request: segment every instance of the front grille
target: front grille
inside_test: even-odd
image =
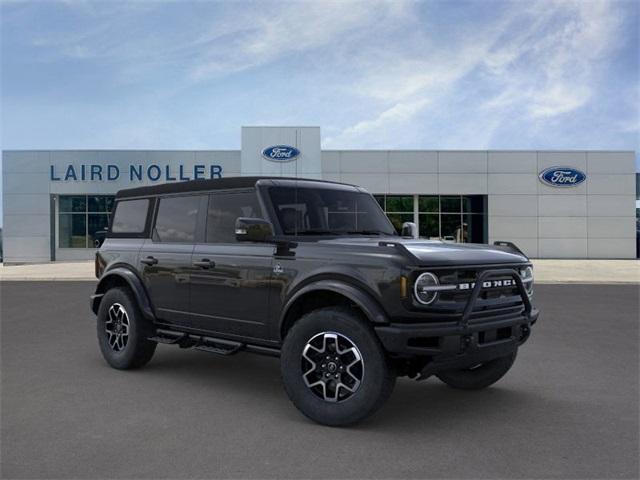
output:
[[[496,316],[515,316],[522,313],[524,305],[517,286],[510,276],[491,278],[492,286],[488,288],[482,288],[470,318],[470,322],[479,321],[489,317],[494,320]],[[442,271],[437,273],[441,285],[464,285],[468,288],[440,292],[437,302],[433,306],[432,311],[446,313],[461,313],[465,307],[473,289],[473,284],[481,270],[467,269],[459,270]],[[494,281],[512,280],[512,285],[504,286],[494,286]]]

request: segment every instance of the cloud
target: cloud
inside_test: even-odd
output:
[[[466,97],[465,88],[472,88],[477,92],[473,98],[479,107],[472,115],[478,129],[489,129],[477,136],[484,141],[490,140],[490,130],[498,128],[501,121],[509,121],[509,115],[527,116],[533,121],[552,118],[572,112],[588,104],[599,87],[602,65],[619,41],[617,34],[624,19],[625,12],[618,4],[605,1],[513,3],[493,21],[482,26],[474,24],[475,33],[461,29],[458,38],[446,39],[451,43],[440,42],[425,28],[424,35],[413,40],[426,47],[421,50],[404,44],[406,52],[383,71],[372,69],[364,74],[356,92],[380,103],[379,110],[371,112],[371,118],[364,118],[343,128],[324,143],[333,147],[358,144],[389,130],[407,126],[428,106],[432,112],[440,113],[449,104],[456,102],[455,97]],[[409,112],[406,105],[413,105],[409,113],[397,116],[396,111]]]

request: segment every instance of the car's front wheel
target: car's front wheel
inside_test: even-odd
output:
[[[312,311],[295,323],[285,338],[281,354],[281,373],[286,391],[294,405],[305,415],[318,423],[334,426],[342,426],[355,423],[371,415],[382,406],[392,392],[396,377],[383,349],[370,326],[357,313],[345,308],[332,307]]]
[[[130,291],[125,288],[114,288],[107,291],[101,301],[97,317],[97,333],[100,349],[105,360],[113,367],[119,369],[128,369],[139,368],[150,361],[158,344],[147,339],[152,335],[152,326],[142,315]]]
[[[485,388],[493,384],[503,377],[511,368],[516,358],[517,350],[511,354],[468,368],[443,371],[435,375],[443,382],[453,388],[468,390],[476,390]]]

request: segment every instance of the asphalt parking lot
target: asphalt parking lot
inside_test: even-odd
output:
[[[639,478],[639,350],[638,285],[537,285],[536,301],[543,314],[511,372],[496,386],[481,392],[456,392],[433,379],[419,383],[402,378],[386,406],[367,422],[349,429],[324,428],[308,421],[289,402],[280,383],[277,359],[247,354],[227,358],[161,345],[151,363],[143,370],[126,372],[110,369],[101,359],[95,337],[95,324],[87,300],[93,285],[89,282],[20,282],[0,284],[1,342],[1,454],[3,478],[561,478]]]

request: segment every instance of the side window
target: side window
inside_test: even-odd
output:
[[[235,222],[238,217],[260,218],[262,214],[255,191],[249,192],[239,192],[219,193],[210,195],[207,219],[206,236],[207,243],[232,243],[236,242],[235,235]]]
[[[149,204],[149,199],[141,199],[137,200],[123,200],[117,202],[114,215],[111,231],[114,233],[135,233],[137,234],[145,232],[146,221]]]
[[[193,196],[171,197],[161,198],[159,202],[158,211],[156,218],[154,233],[153,237],[155,241],[165,242],[184,243],[194,242],[197,222],[199,204],[201,196]]]

